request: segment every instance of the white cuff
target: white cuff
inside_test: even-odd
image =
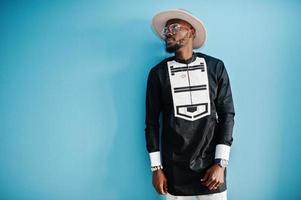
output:
[[[217,146],[216,144],[215,159],[219,158],[222,159],[229,160],[230,150],[230,146],[223,144],[218,144]]]
[[[149,153],[151,164],[152,167],[155,166],[161,165],[161,158],[160,151],[155,151],[157,152],[153,152]]]

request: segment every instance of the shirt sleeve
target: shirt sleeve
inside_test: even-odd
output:
[[[217,95],[214,101],[216,108],[218,119],[216,135],[217,133],[217,142],[215,154],[215,159],[222,159],[229,160],[230,150],[233,140],[232,133],[233,135],[234,119],[235,113],[232,95],[229,77],[226,69],[222,60],[217,63],[217,76],[218,82]]]
[[[159,122],[159,118],[162,107],[161,89],[160,84],[159,78],[154,69],[154,68],[150,70],[147,81],[146,94],[145,109],[146,107],[145,124],[145,131],[146,147],[149,154],[150,159],[151,163],[151,166],[156,166],[161,165],[161,158],[159,141],[160,137],[159,130],[160,126]]]

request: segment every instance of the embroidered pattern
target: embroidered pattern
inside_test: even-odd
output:
[[[204,58],[197,57],[194,62],[187,64],[176,62],[175,60],[167,62],[168,69],[173,101],[174,107],[174,112],[175,116],[184,119],[191,121],[194,121],[210,114],[211,111],[210,106],[209,87],[207,70],[207,66]]]

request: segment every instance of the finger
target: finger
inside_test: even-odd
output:
[[[213,189],[216,189],[221,185],[220,182],[217,182],[213,187]]]
[[[165,193],[164,190],[164,184],[160,184],[160,189],[159,187],[160,193],[160,194],[164,194]]]
[[[217,181],[213,181],[208,187],[210,190],[215,189],[217,189],[215,187],[220,183]]]
[[[212,189],[216,182],[215,181],[211,181],[207,186],[210,190]]]
[[[207,180],[205,183],[205,185],[208,187],[211,183],[212,185],[212,181],[213,183],[216,179],[212,174]]]

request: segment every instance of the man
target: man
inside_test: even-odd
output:
[[[181,198],[186,199],[194,196],[198,199],[227,199],[226,170],[229,158],[230,150],[233,140],[232,136],[235,114],[229,78],[226,69],[222,60],[193,50],[202,46],[206,39],[206,31],[201,21],[185,10],[177,9],[161,12],[154,16],[152,23],[153,28],[158,36],[165,41],[166,51],[174,54],[174,56],[164,59],[150,70],[147,81],[146,98],[146,108],[145,129],[146,145],[150,158],[153,175],[153,185],[158,193],[165,195],[167,199]],[[159,115],[163,112],[163,124],[160,138],[160,124]]]

